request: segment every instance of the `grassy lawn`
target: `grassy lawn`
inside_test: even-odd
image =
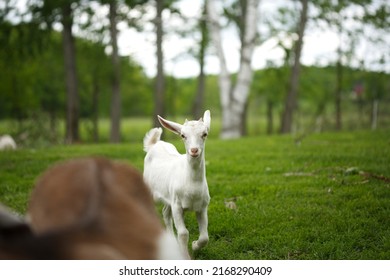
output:
[[[223,141],[211,136],[206,145],[207,174],[211,197],[209,212],[209,226],[210,244],[194,256],[198,259],[390,259],[390,131],[366,132],[354,132],[311,134],[298,143],[290,136],[269,136],[251,137],[238,140]],[[143,167],[142,139],[117,145],[107,144],[64,146],[56,146],[44,149],[24,149],[0,152],[0,201],[19,212],[25,212],[29,194],[38,175],[55,162],[80,156],[101,155],[130,163],[141,171]],[[196,220],[193,214],[187,213],[186,218],[192,241],[196,238],[197,228]],[[175,140],[174,144],[183,152],[181,140]]]

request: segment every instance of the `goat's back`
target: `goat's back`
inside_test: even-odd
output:
[[[52,167],[39,179],[31,196],[28,213],[34,233],[39,236],[48,235],[59,232],[67,238],[72,239],[78,250],[74,250],[72,258],[100,258],[90,254],[92,248],[102,248],[104,258],[149,259],[155,259],[157,255],[157,240],[162,231],[162,227],[156,213],[151,196],[140,174],[134,169],[127,165],[100,158],[89,158],[69,161]]]

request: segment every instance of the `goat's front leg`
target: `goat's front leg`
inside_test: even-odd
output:
[[[200,235],[199,234],[199,239],[195,241],[193,241],[192,245],[192,249],[195,251],[205,247],[209,240],[208,233],[207,227],[208,229],[208,224],[207,207],[205,207],[205,208],[198,212],[196,212]]]
[[[177,232],[179,244],[183,252],[183,254],[184,252],[189,259],[190,257],[188,251],[189,232],[188,231],[185,225],[184,220],[184,211],[180,205],[175,204],[171,206],[173,219],[174,221]]]

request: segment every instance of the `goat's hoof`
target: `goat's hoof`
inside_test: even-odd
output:
[[[208,242],[208,238],[207,241],[205,238],[204,240],[200,240],[194,241],[192,243],[192,250],[195,251],[196,251],[204,247],[205,247]]]
[[[193,241],[192,244],[192,250],[195,251],[199,250],[200,248],[197,243],[197,241]]]

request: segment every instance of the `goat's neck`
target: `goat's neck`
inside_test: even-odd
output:
[[[201,181],[204,179],[205,173],[205,161],[204,152],[197,158],[193,158],[189,155],[187,155],[187,158],[188,170],[190,178],[195,181]]]

